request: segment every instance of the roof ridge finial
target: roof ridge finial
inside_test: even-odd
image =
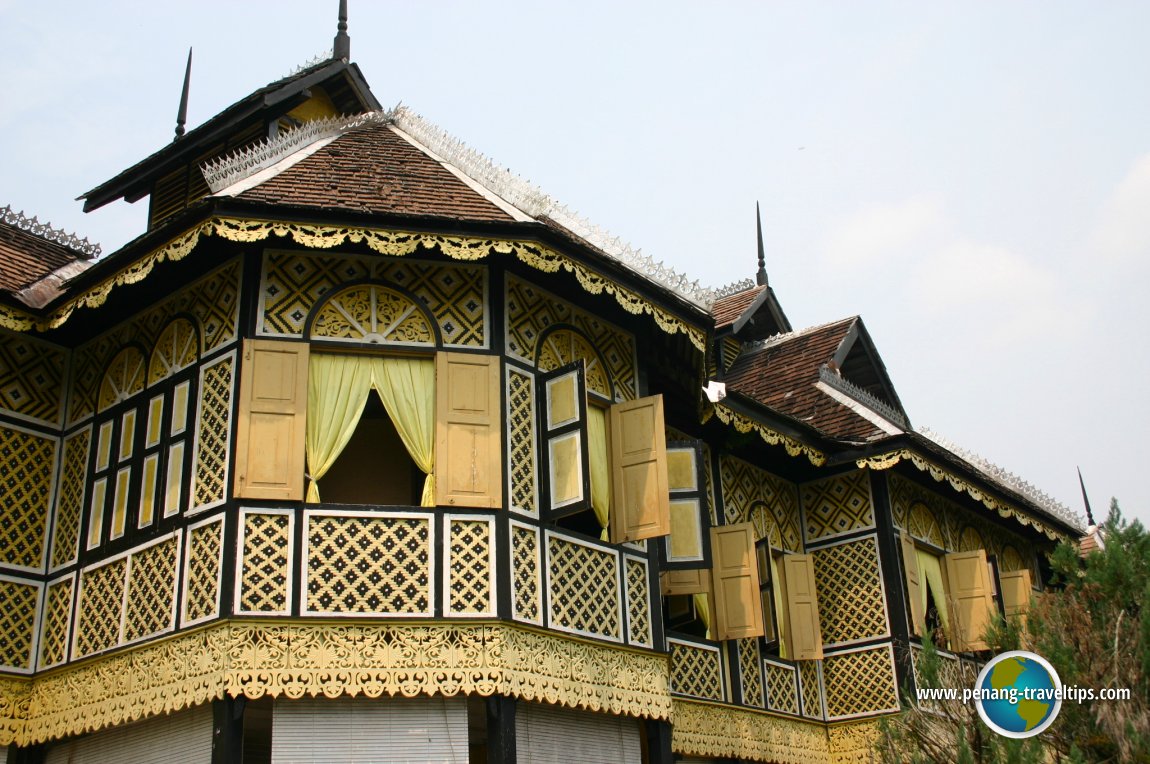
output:
[[[1095,528],[1096,524],[1092,511],[1085,486],[1080,467],[1077,469],[1081,491],[1085,507],[1086,514],[1088,521],[1088,525]]]
[[[756,284],[760,286],[768,286],[768,279],[765,267],[765,252],[762,229],[759,202],[756,200],[757,247],[758,257],[758,269],[756,275]]]
[[[333,42],[333,58],[338,60],[350,61],[350,38],[347,33],[348,25],[347,0],[340,0],[337,29],[337,33]]]
[[[174,141],[177,141],[184,136],[187,117],[187,111],[190,87],[190,78],[192,63],[192,46],[189,50],[176,124]]]

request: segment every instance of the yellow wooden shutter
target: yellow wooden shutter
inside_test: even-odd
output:
[[[710,570],[703,568],[695,568],[693,569],[682,569],[668,570],[661,575],[661,588],[664,595],[677,595],[701,593],[711,593],[711,575]]]
[[[543,493],[549,517],[553,520],[592,508],[589,450],[587,434],[587,409],[584,361],[578,361],[539,375],[539,379],[543,397],[543,404],[540,409],[539,428],[543,435]]]
[[[920,578],[916,549],[908,531],[903,530],[900,535],[903,564],[907,585],[908,600],[906,604],[912,633],[916,635],[922,635],[925,630],[925,614],[923,604],[922,584]]]
[[[1030,571],[1025,569],[1000,573],[999,577],[1003,605],[1007,618],[1023,616],[1029,608],[1032,587]]]
[[[716,617],[716,637],[721,640],[764,636],[764,627],[759,590],[760,586],[754,551],[754,532],[751,522],[711,528],[711,541],[713,560],[712,572]]]
[[[499,356],[441,352],[436,355],[436,433],[435,468],[436,504],[443,506],[460,506],[494,508],[502,506],[501,421],[499,386]]]
[[[616,543],[669,535],[671,530],[666,447],[662,395],[657,395],[614,405],[610,410],[611,467],[614,511],[611,519],[612,539]]]
[[[951,613],[952,647],[955,651],[969,651],[990,649],[983,638],[994,608],[988,577],[988,566],[984,549],[970,552],[951,553],[945,556],[948,591],[948,601]]]
[[[234,494],[240,498],[298,501],[304,499],[305,443],[309,347],[306,343],[250,339],[244,341],[237,427]]]
[[[783,556],[783,575],[785,579],[787,602],[787,630],[790,636],[790,652],[793,660],[813,660],[823,658],[821,633],[812,555],[795,554]]]

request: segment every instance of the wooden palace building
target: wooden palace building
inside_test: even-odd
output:
[[[120,250],[99,258],[93,246],[6,208],[0,213],[0,747],[9,764],[136,762],[870,762],[876,722],[913,689],[920,634],[936,633],[955,675],[987,655],[982,631],[994,613],[1017,614],[1043,582],[1045,556],[1059,539],[1080,535],[1081,521],[1016,478],[911,427],[871,336],[858,316],[795,331],[768,282],[760,249],[757,279],[709,290],[620,246],[589,223],[403,108],[382,110],[339,32],[332,57],[259,89],[82,197],[88,210],[122,199],[149,203],[148,229]]]

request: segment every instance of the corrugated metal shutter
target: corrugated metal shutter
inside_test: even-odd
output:
[[[417,762],[467,762],[469,756],[466,702],[460,698],[379,698],[307,698],[298,700],[276,700],[273,713],[272,764],[326,764],[333,761],[349,764],[413,764]]]
[[[175,762],[194,764],[210,764],[212,745],[212,708],[210,703],[190,710],[150,719],[130,725],[107,730],[52,746],[46,754],[45,764],[144,764],[171,764]]]
[[[518,761],[537,764],[642,764],[640,725],[637,719],[578,711],[564,708],[520,702],[516,712],[516,749]]]
[[[718,764],[719,760],[707,758],[688,757],[684,757],[676,760],[676,764]]]

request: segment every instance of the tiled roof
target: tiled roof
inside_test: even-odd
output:
[[[833,356],[847,336],[858,317],[851,318],[763,341],[750,346],[738,359],[725,377],[728,391],[742,394],[794,419],[804,422],[833,438],[855,442],[864,442],[886,437],[888,433],[817,387],[820,380],[820,370]]]
[[[756,286],[750,289],[716,299],[712,306],[712,312],[714,317],[716,330],[733,324],[754,301],[767,287],[763,286]]]
[[[368,124],[345,133],[289,168],[258,185],[239,194],[236,198],[270,204],[371,213],[388,213],[488,221],[509,221],[513,218],[434,159],[400,135],[389,125],[376,122]]]
[[[29,221],[18,213],[12,213],[8,207],[0,209],[0,289],[11,294],[26,288],[60,268],[80,260],[86,260],[90,255],[54,240],[62,233],[45,225]],[[28,229],[33,228],[47,232],[52,238]]]

